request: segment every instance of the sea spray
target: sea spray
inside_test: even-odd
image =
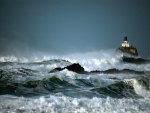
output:
[[[121,55],[116,53],[115,50],[109,50],[107,51],[99,51],[84,53],[80,53],[63,55],[59,56],[52,55],[44,55],[38,56],[37,54],[35,58],[26,58],[6,56],[0,57],[1,61],[0,62],[0,112],[4,113],[7,112],[16,112],[33,113],[31,112],[39,113],[44,112],[49,113],[67,113],[71,112],[98,113],[138,113],[148,113],[150,110],[149,82],[150,63],[142,64],[137,64],[125,62],[121,60]],[[70,65],[75,63],[79,63],[87,72],[82,74],[66,69],[57,72],[49,73],[52,70],[56,68],[63,68]],[[96,70],[96,73],[92,72]]]

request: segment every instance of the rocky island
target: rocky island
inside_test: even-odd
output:
[[[149,63],[150,61],[142,58],[139,56],[138,57],[138,52],[136,48],[129,44],[127,37],[128,36],[124,37],[124,42],[120,45],[122,46],[118,48],[117,51],[118,51],[122,53],[123,53],[123,55],[122,59],[124,62],[133,63],[140,64],[145,63]]]

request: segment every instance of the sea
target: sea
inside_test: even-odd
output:
[[[21,57],[13,55],[7,56],[0,56],[0,113],[150,113],[150,62],[146,62],[142,63],[130,62],[126,62],[122,60],[122,54],[118,53],[114,50],[98,50],[100,51],[85,52],[59,55],[55,55],[49,54],[39,56],[37,55],[31,56],[31,58],[27,57]],[[58,67],[63,68],[73,64],[78,63],[84,68],[87,73],[79,73],[64,69],[63,70],[50,73],[50,71]]]

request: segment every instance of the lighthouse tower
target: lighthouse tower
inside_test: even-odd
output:
[[[127,53],[131,55],[138,56],[138,53],[136,48],[129,44],[127,37],[128,36],[124,37],[124,42],[122,43],[120,48],[117,49],[124,53]]]
[[[121,44],[123,48],[124,47],[127,48],[125,47],[130,47],[130,45],[127,39],[127,36],[126,38],[125,36],[124,40],[125,41]]]

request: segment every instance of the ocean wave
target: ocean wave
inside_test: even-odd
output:
[[[124,113],[128,112],[129,113],[139,112],[140,113],[148,113],[150,104],[150,63],[135,63],[123,61],[122,56],[117,54],[113,51],[98,51],[94,52],[84,53],[79,53],[70,55],[58,56],[53,55],[51,56],[45,55],[37,56],[32,56],[32,58],[10,57],[5,58],[0,56],[0,112],[23,112],[27,113],[34,112],[39,113],[43,112],[62,113],[74,112],[97,113],[120,113],[120,112]]]
[[[137,62],[141,62],[141,59],[131,59],[132,61],[134,60],[134,62],[128,62],[128,59],[127,61],[122,59],[122,54],[117,53],[115,50],[105,50],[107,51],[102,50],[100,51],[89,52],[81,53],[77,53],[65,55],[44,55],[45,54],[31,56],[31,58],[24,57],[8,56],[1,56],[0,59],[0,66],[4,66],[9,65],[14,67],[15,66],[25,65],[32,66],[36,65],[38,67],[42,66],[46,68],[50,67],[49,68],[49,70],[58,67],[64,67],[71,64],[75,63],[79,63],[80,65],[84,67],[85,71],[100,70],[106,70],[114,68],[121,70],[124,69],[128,69],[138,71],[150,71],[150,63],[146,60],[144,58],[144,63],[135,63]]]
[[[72,78],[67,79],[64,77],[55,76],[55,75],[49,78],[45,78],[40,80],[27,80],[23,82],[18,82],[10,81],[9,78],[3,77],[3,74],[1,74],[0,81],[0,89],[1,89],[0,93],[1,95],[6,94],[10,94],[20,96],[32,96],[43,95],[52,93],[60,93],[60,92],[67,95],[74,96],[78,95],[79,96],[91,97],[95,96],[100,97],[108,97],[108,96],[117,98],[130,97],[134,98],[137,97],[148,97],[150,96],[149,87],[149,80],[148,82],[143,80],[144,79],[137,80],[139,79],[134,79],[122,80],[109,78],[105,80],[101,78],[95,78],[94,80],[90,78],[86,79],[82,78],[76,78],[72,79]],[[144,91],[146,92],[143,94],[139,92]],[[96,81],[99,79],[100,80],[97,84]]]
[[[150,84],[150,79],[146,78],[144,79],[139,80],[135,79],[129,80],[125,80],[126,83],[131,85],[134,89],[135,93],[139,95],[140,96],[144,97],[145,98],[150,98],[150,86],[149,82]]]

